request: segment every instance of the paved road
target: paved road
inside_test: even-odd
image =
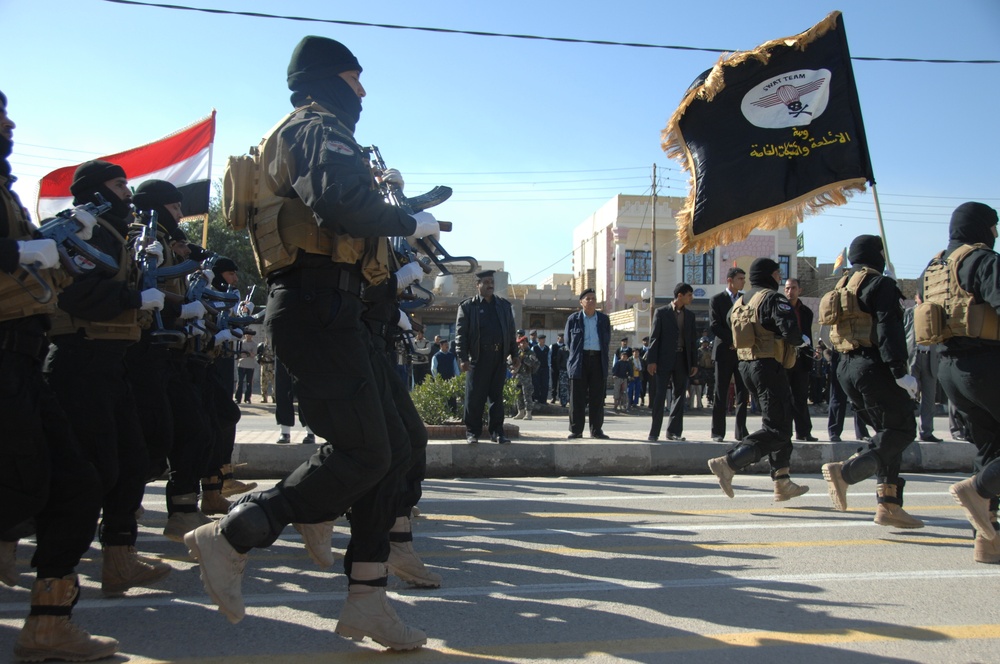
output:
[[[907,509],[928,521],[923,530],[897,531],[872,524],[874,481],[852,487],[850,512],[833,512],[820,477],[804,478],[813,491],[785,507],[772,502],[768,477],[742,474],[736,480],[737,499],[726,499],[710,476],[428,480],[420,517],[415,522],[417,546],[426,562],[445,577],[442,589],[413,591],[391,577],[392,600],[405,620],[426,630],[431,640],[423,651],[398,656],[411,663],[464,662],[777,662],[996,662],[1000,646],[999,569],[972,563],[968,524],[946,493],[957,475],[910,475],[907,487]],[[349,642],[332,633],[347,588],[344,576],[315,570],[291,528],[272,548],[251,554],[243,587],[248,606],[248,618],[234,627],[205,600],[195,567],[181,546],[159,537],[165,518],[162,482],[149,485],[139,549],[168,559],[177,569],[159,588],[112,601],[98,597],[99,553],[93,548],[81,568],[84,588],[75,619],[91,631],[120,638],[125,655],[118,661],[269,664],[386,661],[375,644]],[[18,547],[21,588],[0,587],[0,661],[7,657],[27,607],[31,543]],[[337,525],[334,547],[346,545],[345,528]]]

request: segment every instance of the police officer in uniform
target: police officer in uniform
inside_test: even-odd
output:
[[[921,528],[923,523],[902,509],[905,480],[899,476],[902,453],[917,436],[912,397],[916,392],[916,381],[908,372],[908,356],[903,321],[902,296],[894,279],[884,276],[885,260],[881,237],[861,234],[851,243],[848,255],[853,267],[840,281],[828,298],[839,297],[843,300],[842,289],[851,291],[862,313],[852,320],[842,316],[831,326],[831,341],[835,349],[842,353],[836,376],[856,412],[875,431],[867,451],[854,455],[846,461],[826,464],[822,468],[835,509],[847,510],[847,487],[874,475],[878,475],[876,524],[900,528]]]
[[[140,508],[148,475],[149,461],[133,395],[126,378],[125,349],[140,339],[138,312],[164,308],[164,293],[156,288],[140,290],[136,266],[125,240],[132,219],[131,194],[123,168],[97,159],[77,167],[71,187],[75,204],[98,203],[101,197],[113,206],[97,220],[90,243],[118,261],[119,272],[111,277],[99,271],[94,264],[79,257],[75,261],[84,273],[61,292],[50,336],[52,343],[43,367],[46,377],[67,413],[84,452],[100,473],[104,494],[99,538],[102,545],[102,591],[109,596],[119,596],[131,587],[151,585],[165,577],[172,569],[165,563],[137,555],[135,548],[138,531],[136,512]],[[164,247],[155,241],[145,250],[162,259]]]
[[[516,371],[519,366],[512,307],[508,301],[494,294],[494,270],[485,270],[476,274],[477,295],[459,304],[456,321],[455,350],[462,371],[466,372],[465,406],[463,420],[466,426],[466,437],[469,444],[477,444],[482,430],[484,408],[489,401],[488,425],[491,441],[506,445],[512,441],[503,434],[504,411],[503,388],[506,379],[507,357],[512,359],[512,369]]]
[[[52,658],[87,661],[109,657],[118,651],[118,642],[110,637],[92,636],[69,619],[80,592],[75,569],[93,539],[101,503],[100,480],[94,467],[84,458],[63,411],[42,377],[41,362],[48,344],[49,315],[55,308],[55,296],[46,302],[43,287],[23,269],[31,265],[50,289],[56,290],[56,280],[50,270],[59,264],[56,246],[53,240],[33,240],[29,216],[10,187],[14,179],[7,158],[12,151],[14,122],[7,116],[7,98],[0,92],[0,419],[4,429],[0,444],[0,581],[10,586],[16,585],[16,536],[11,530],[33,517],[37,543],[32,562],[37,574],[31,589],[31,611],[15,643],[14,656],[21,661],[39,661]]]
[[[780,268],[776,262],[768,258],[758,258],[751,265],[749,275],[751,288],[738,298],[728,314],[739,362],[739,372],[747,388],[755,394],[762,411],[762,428],[750,434],[732,448],[726,455],[709,460],[708,466],[727,496],[733,497],[732,480],[737,471],[769,455],[775,502],[785,501],[806,493],[809,487],[793,483],[788,475],[792,450],[792,414],[790,404],[790,390],[785,366],[789,364],[789,356],[794,359],[796,348],[803,344],[803,339],[790,303],[779,291]]]
[[[1000,392],[996,385],[996,377],[1000,371],[1000,327],[997,313],[1000,309],[1000,256],[993,250],[997,234],[998,212],[994,209],[979,202],[966,202],[956,208],[951,217],[948,248],[925,270],[923,285],[923,301],[944,308],[950,335],[944,342],[939,365],[938,379],[947,395],[968,425],[969,439],[976,445],[975,476],[950,486],[950,493],[964,509],[976,532],[974,544],[974,561],[985,563],[1000,563],[1000,538],[998,534],[997,514],[1000,491]]]
[[[365,92],[360,82],[361,66],[346,46],[327,38],[307,36],[295,48],[287,71],[294,109],[262,140],[255,163],[259,183],[250,227],[257,263],[269,286],[265,327],[276,354],[291,375],[304,417],[316,435],[328,442],[272,490],[251,493],[216,524],[206,524],[185,536],[185,543],[200,563],[204,588],[231,622],[239,622],[245,613],[241,590],[242,570],[250,549],[271,545],[288,523],[319,524],[341,516],[385,476],[393,459],[378,385],[371,361],[369,336],[362,323],[362,284],[382,282],[389,272],[384,257],[372,263],[362,261],[381,238],[394,236],[423,237],[439,233],[438,221],[424,211],[412,217],[387,204],[376,189],[362,149],[352,136]],[[413,649],[426,642],[426,634],[401,622],[386,599],[387,567],[379,560],[388,546],[379,541],[375,551],[354,550],[345,564],[350,590],[335,631],[354,640],[368,637],[391,649]],[[392,525],[394,514],[377,515],[386,533]]]

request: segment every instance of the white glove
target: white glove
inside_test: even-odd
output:
[[[402,289],[413,283],[420,281],[424,275],[421,265],[417,262],[413,261],[401,267],[395,274],[398,288]]]
[[[805,335],[802,335],[803,343],[799,346],[803,348],[811,346],[811,341],[809,337]]]
[[[894,380],[901,387],[906,390],[911,398],[915,398],[918,391],[918,384],[916,378],[909,374]]]
[[[252,314],[255,308],[255,304],[249,300],[245,300],[247,301],[242,301],[240,305],[242,309],[248,316]]]
[[[152,241],[145,249],[145,254],[156,256],[157,260],[157,268],[164,262],[163,247],[159,241]],[[140,260],[142,250],[137,250],[136,255],[136,261]]]
[[[142,303],[140,309],[148,311],[153,310],[160,310],[164,307],[165,297],[164,293],[154,287],[141,292],[141,301]]]
[[[237,328],[232,329],[226,329],[217,333],[214,338],[216,343],[222,343],[228,341],[238,341],[242,339],[243,335],[241,330]]]
[[[397,324],[399,328],[405,331],[412,331],[412,325],[410,320],[407,314],[403,311],[399,309],[399,318]]]
[[[49,239],[18,241],[19,259],[19,264],[26,266],[33,266],[37,265],[42,268],[51,268],[56,266],[59,262],[59,258],[56,241]]]
[[[195,302],[186,303],[181,306],[181,312],[179,318],[183,320],[196,319],[200,319],[204,317],[206,310],[203,304],[199,301],[193,301]]]
[[[405,182],[399,170],[391,168],[384,171],[380,179],[383,182],[397,186],[401,190],[404,188]]]
[[[416,222],[416,228],[413,234],[405,239],[412,245],[417,239],[433,236],[437,240],[440,236],[440,227],[434,216],[425,211],[421,211],[411,216]]]
[[[214,272],[210,269],[205,269],[201,271],[209,285],[214,281]]]
[[[94,227],[98,220],[88,211],[83,206],[79,206],[73,209],[73,217],[84,227],[80,230],[75,235],[82,240],[86,241],[91,239]]]

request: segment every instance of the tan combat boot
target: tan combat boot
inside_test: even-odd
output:
[[[512,419],[524,419],[525,417],[525,410],[522,408],[518,407],[518,410],[516,415],[514,415]]]
[[[440,587],[442,580],[440,575],[427,569],[413,548],[411,524],[409,517],[398,517],[389,533],[390,545],[390,554],[386,564],[390,572],[404,581],[416,587],[435,588]]]
[[[828,484],[828,492],[836,510],[843,511],[847,511],[847,496],[848,484],[842,474],[843,462],[825,463],[821,468],[823,476]]]
[[[877,484],[877,499],[878,503],[874,519],[875,523],[882,526],[911,529],[922,528],[924,523],[906,512],[901,505],[902,501],[896,484]]]
[[[234,466],[231,464],[224,464],[221,468],[221,475],[223,482],[223,486],[221,490],[222,496],[226,498],[252,490],[258,486],[256,482],[249,482],[245,483],[234,478],[233,472]]]
[[[974,561],[979,563],[996,564],[1000,564],[1000,537],[996,537],[992,540],[988,540],[980,536],[977,530],[974,540]],[[994,531],[1000,530],[1000,524],[997,523],[997,511],[991,511],[990,513],[993,523]]]
[[[235,550],[222,533],[220,521],[216,521],[195,529],[184,536],[184,542],[191,554],[199,562],[201,579],[208,595],[232,624],[240,622],[245,616],[245,606],[241,589],[241,584],[248,556]]]
[[[313,561],[321,568],[327,568],[333,565],[335,561],[335,556],[332,550],[331,542],[334,525],[334,520],[313,524],[292,523],[293,527],[301,535],[308,554]]]
[[[16,548],[17,542],[0,541],[0,582],[12,587],[16,586],[19,576],[16,570]]]
[[[62,578],[48,578],[35,580],[31,595],[31,611],[18,637],[14,650],[15,659],[24,662],[39,662],[51,659],[75,661],[91,661],[110,657],[118,651],[119,642],[111,637],[92,636],[70,620],[71,611],[79,593],[76,574]]]
[[[389,602],[386,593],[387,570],[385,564],[368,562],[362,563],[355,562],[352,566],[351,576],[349,580],[349,592],[335,630],[338,634],[356,641],[361,641],[367,636],[384,647],[396,650],[408,650],[420,647],[426,643],[427,638],[425,633],[418,629],[407,626],[401,621]],[[376,583],[380,585],[364,585],[367,583]]]
[[[201,503],[201,511],[207,515],[225,515],[229,510],[232,504],[222,495],[223,481],[218,475],[201,479],[202,490]]]
[[[809,491],[809,487],[795,484],[789,477],[789,468],[783,468],[775,471],[774,476],[774,502],[783,502],[802,495]]]
[[[133,587],[151,585],[161,580],[169,574],[172,568],[168,565],[159,561],[138,555],[134,546],[122,545],[115,546],[104,546],[102,550],[102,593],[108,597],[115,597],[123,595],[126,591]]]
[[[966,515],[973,527],[984,540],[992,540],[997,538],[997,532],[992,528],[991,515],[989,508],[989,500],[980,496],[974,485],[974,478],[969,478],[950,486],[949,491],[955,501],[965,509]]]
[[[728,497],[733,498],[734,494],[732,487],[732,481],[735,476],[735,470],[732,469],[728,462],[727,456],[721,456],[709,460],[708,463],[709,470],[718,478],[719,485]]]
[[[174,511],[170,513],[163,534],[166,538],[176,542],[182,542],[185,534],[206,523],[212,523],[211,519],[197,509],[198,495],[193,493],[169,497],[173,506],[187,506],[189,510],[193,507],[193,511]]]

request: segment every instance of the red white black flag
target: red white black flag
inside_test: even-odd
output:
[[[215,110],[211,115],[190,126],[152,143],[99,159],[119,165],[124,169],[131,188],[135,188],[144,181],[152,179],[166,180],[178,187],[184,196],[182,206],[184,216],[193,216],[207,213],[209,204],[211,154],[215,131]],[[44,220],[72,206],[70,187],[77,165],[57,169],[40,180],[37,209],[38,219]]]
[[[662,147],[669,157],[679,160],[691,177],[687,202],[677,216],[680,251],[704,253],[712,248],[744,239],[753,229],[771,230],[793,226],[825,206],[845,204],[852,193],[864,191],[866,182],[874,183],[862,117],[841,12],[833,12],[817,25],[798,35],[768,42],[753,50],[726,55],[693,83],[662,133]]]

